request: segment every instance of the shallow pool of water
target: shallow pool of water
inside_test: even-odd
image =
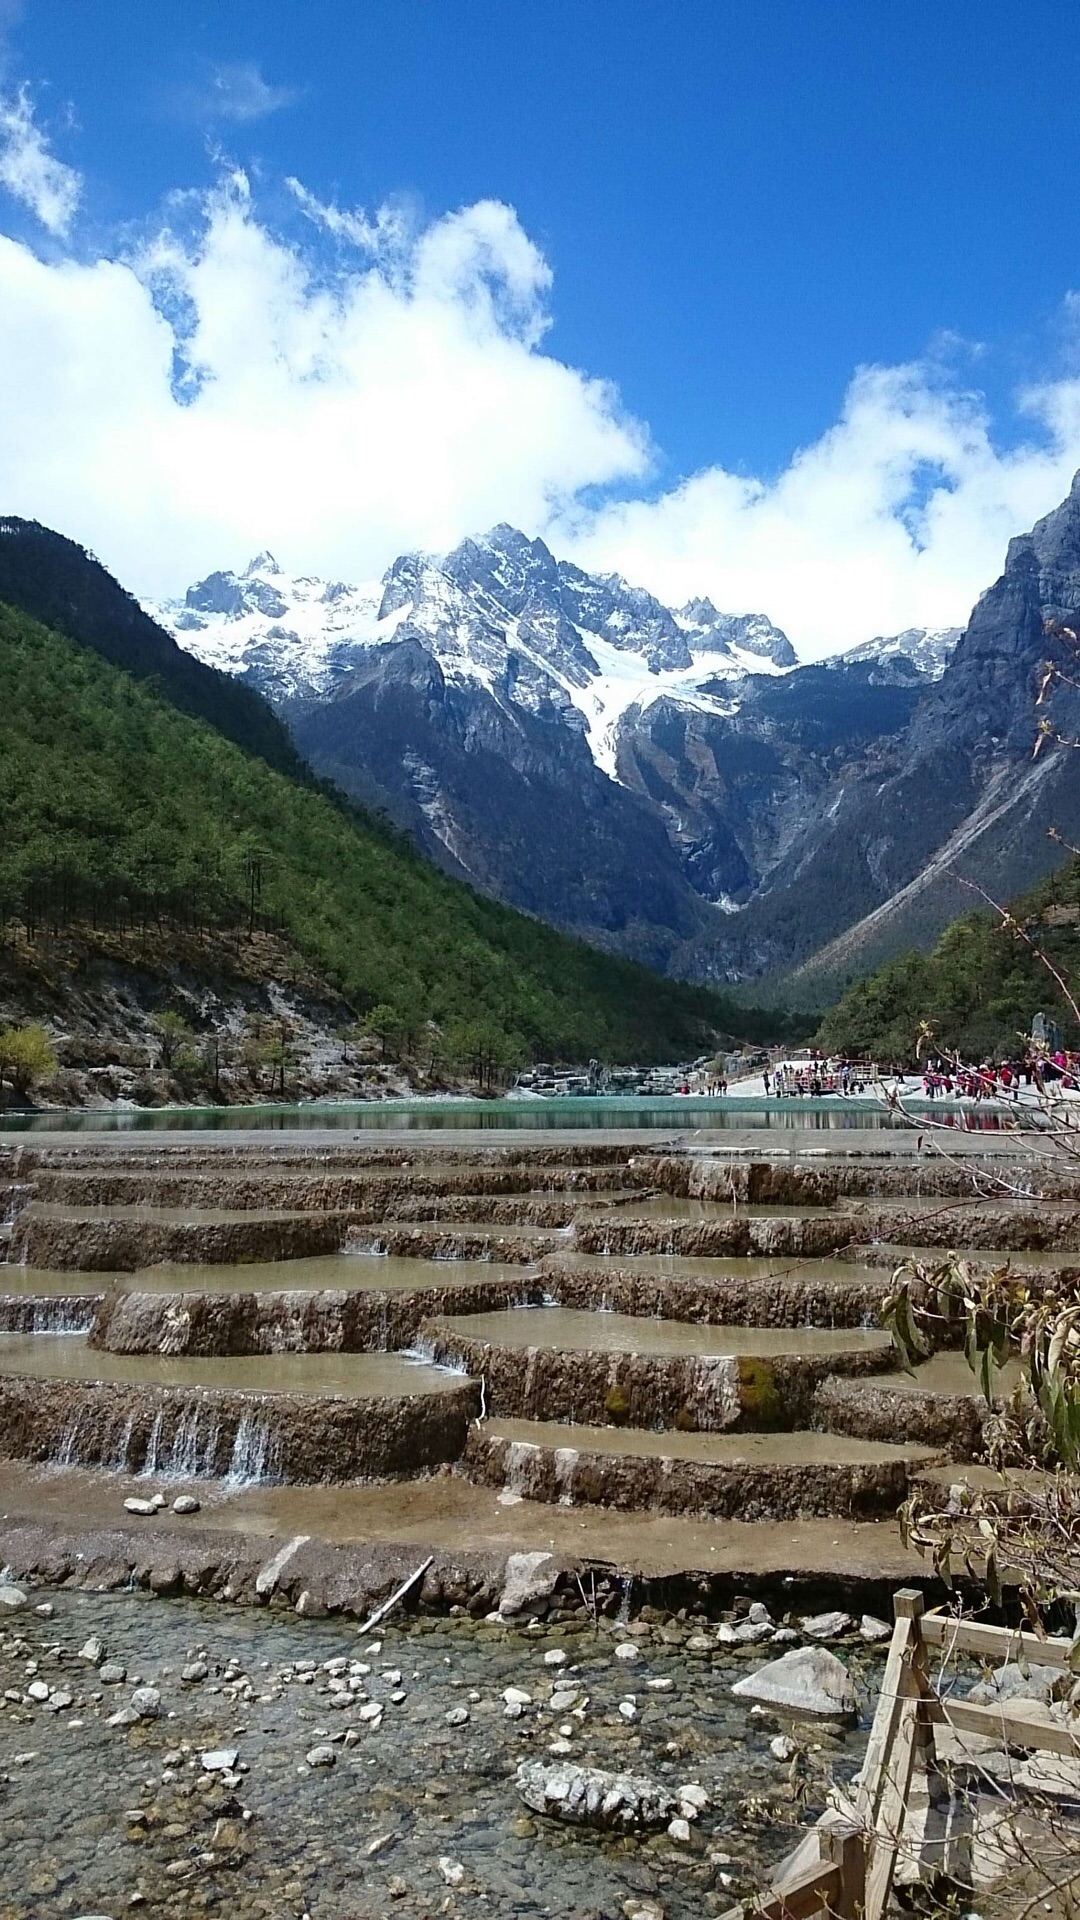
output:
[[[631,1671],[613,1655],[620,1632],[593,1632],[576,1623],[532,1635],[455,1620],[387,1627],[360,1639],[351,1625],[199,1603],[59,1591],[50,1621],[20,1615],[0,1652],[0,1681],[23,1692],[29,1655],[46,1684],[72,1694],[68,1708],[9,1707],[0,1723],[0,1770],[6,1775],[2,1912],[17,1920],[122,1912],[137,1893],[153,1920],[208,1913],[248,1920],[385,1920],[474,1911],[497,1920],[588,1920],[622,1914],[630,1898],[655,1900],[670,1920],[722,1913],[790,1846],[797,1823],[821,1809],[829,1773],[846,1783],[862,1759],[866,1725],[845,1734],[813,1729],[805,1810],[793,1806],[783,1765],[767,1749],[776,1722],[751,1716],[729,1687],[761,1659],[761,1649],[696,1656],[652,1638]],[[605,1838],[527,1815],[513,1786],[519,1760],[544,1755],[565,1723],[576,1761],[644,1773],[671,1786],[693,1779],[705,1787],[711,1802],[689,1849],[667,1839]],[[125,1731],[106,1722],[127,1701],[136,1679],[161,1689],[161,1716]],[[75,1656],[90,1633],[127,1669],[127,1684],[102,1688],[97,1671]],[[200,1754],[235,1747],[243,1771],[236,1786],[207,1786]],[[882,1659],[856,1644],[850,1666],[868,1707],[879,1680]],[[343,1709],[322,1663],[332,1659],[359,1663]],[[588,1703],[580,1721],[548,1706],[554,1688],[576,1688]],[[513,1685],[533,1698],[520,1719],[505,1718],[502,1694]],[[329,1741],[337,1764],[313,1771],[304,1756]],[[449,1904],[443,1861],[463,1869],[463,1886]],[[206,1679],[186,1686],[179,1676],[194,1656],[206,1665]],[[380,1722],[360,1721],[363,1706],[382,1702]],[[567,1655],[556,1672],[543,1664],[546,1649]],[[629,1697],[637,1704],[631,1723],[618,1710]]]
[[[813,1431],[726,1434],[661,1432],[637,1428],[598,1427],[491,1417],[485,1424],[484,1433],[520,1444],[628,1457],[658,1457],[717,1465],[872,1465],[904,1458],[935,1457],[929,1448],[875,1442],[847,1436]]]
[[[145,1293],[172,1292],[316,1291],[400,1291],[486,1283],[506,1278],[526,1285],[533,1270],[529,1266],[488,1261],[437,1261],[373,1255],[331,1255],[283,1261],[201,1266],[193,1263],[163,1264],[120,1275],[113,1273],[98,1274],[0,1265],[0,1297],[99,1293],[114,1290]]]
[[[45,1338],[31,1334],[0,1334],[0,1372],[45,1379],[144,1385],[155,1387],[208,1388],[250,1392],[365,1398],[435,1393],[458,1386],[460,1375],[394,1354],[305,1353],[188,1358],[172,1356],[114,1353],[91,1350],[80,1335],[58,1335]]]
[[[660,1194],[641,1199],[630,1199],[619,1203],[614,1211],[616,1219],[670,1220],[699,1222],[757,1217],[796,1218],[833,1216],[839,1209],[801,1204],[759,1204],[751,1202],[734,1203],[729,1199],[703,1199]]]
[[[670,1320],[552,1307],[524,1307],[482,1314],[453,1316],[437,1322],[444,1331],[451,1330],[468,1339],[505,1347],[668,1355],[734,1355],[763,1356],[890,1351],[890,1337],[879,1330],[711,1326]]]
[[[751,1281],[790,1276],[815,1284],[881,1281],[882,1267],[860,1265],[837,1259],[784,1256],[688,1256],[661,1254],[633,1255],[588,1254],[573,1248],[559,1249],[544,1259],[545,1267],[600,1274],[614,1269],[647,1278],[681,1279],[690,1282],[700,1279],[740,1279]]]

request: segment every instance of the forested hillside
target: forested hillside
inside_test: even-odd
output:
[[[481,1023],[507,1055],[624,1058],[678,1057],[706,1048],[725,1030],[758,1036],[761,1022],[707,990],[672,983],[594,950],[478,895],[438,872],[399,840],[350,818],[323,795],[277,772],[104,659],[10,608],[0,609],[0,924],[62,925],[79,920],[114,926],[175,923],[179,927],[277,927],[361,1016],[375,1005],[389,1006],[404,1031],[425,1021]]]
[[[71,540],[35,522],[6,515],[0,519],[0,602],[17,608],[151,685],[181,711],[208,722],[245,750],[292,776],[314,781],[284,727],[262,696],[249,686],[195,659],[175,642],[90,554]]]
[[[951,924],[930,955],[912,951],[849,986],[837,1006],[826,1015],[817,1040],[826,1051],[866,1054],[882,1062],[911,1060],[921,1028],[928,1025],[939,1045],[973,1062],[1017,1053],[1036,1013],[1044,1010],[1061,1026],[1071,1046],[1080,1040],[1069,1006],[1040,953],[1062,974],[1075,996],[1080,988],[1080,861],[1073,860],[1011,908],[1027,938],[1003,924],[1000,914],[977,911]]]

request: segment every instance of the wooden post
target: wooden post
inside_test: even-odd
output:
[[[864,1834],[854,1825],[848,1823],[820,1827],[821,1857],[838,1869],[840,1876],[839,1894],[831,1910],[837,1920],[862,1920],[865,1905],[866,1879],[866,1848]]]
[[[911,1637],[909,1653],[910,1677],[920,1702],[915,1734],[915,1752],[917,1760],[928,1769],[934,1767],[934,1724],[930,1708],[933,1692],[930,1676],[926,1642],[922,1632],[922,1619],[925,1609],[924,1597],[918,1589],[904,1587],[894,1594],[894,1615],[897,1619],[906,1618],[911,1621]]]

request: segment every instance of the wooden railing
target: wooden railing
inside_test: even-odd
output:
[[[929,1679],[928,1649],[978,1654],[1002,1664],[1014,1658],[1068,1668],[1071,1642],[960,1620],[940,1611],[924,1612],[923,1596],[915,1589],[901,1589],[894,1596],[895,1623],[877,1707],[853,1805],[811,1830],[818,1855],[780,1880],[778,1890],[730,1910],[723,1920],[808,1920],[822,1912],[841,1920],[881,1920],[889,1901],[915,1764],[934,1766],[934,1725],[987,1735],[995,1740],[1080,1758],[1080,1735],[1058,1720],[1039,1717],[1006,1699],[995,1705],[979,1705],[939,1695]]]

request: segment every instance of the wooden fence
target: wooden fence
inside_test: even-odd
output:
[[[927,1613],[919,1590],[902,1588],[894,1596],[895,1624],[860,1781],[850,1813],[811,1830],[819,1857],[782,1879],[780,1889],[729,1911],[723,1920],[807,1920],[823,1912],[840,1920],[881,1920],[889,1900],[915,1762],[934,1765],[934,1727],[939,1724],[1022,1746],[1080,1758],[1080,1737],[1059,1721],[1039,1717],[1006,1699],[989,1706],[938,1695],[929,1678],[928,1649],[984,1655],[1000,1665],[1014,1658],[1068,1668],[1071,1642],[960,1620],[939,1610]]]

